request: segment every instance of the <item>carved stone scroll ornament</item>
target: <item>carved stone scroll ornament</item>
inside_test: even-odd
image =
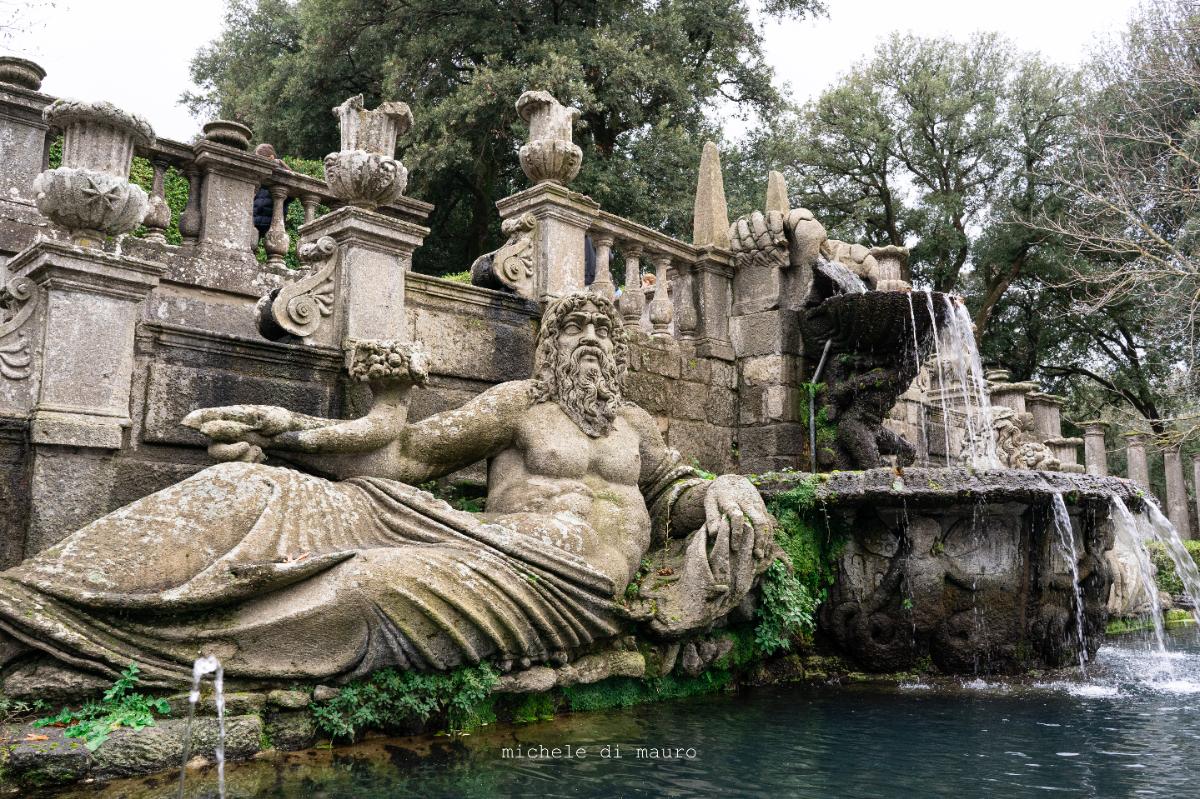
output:
[[[332,314],[335,298],[335,275],[340,257],[336,242],[330,237],[322,237],[315,242],[306,243],[299,248],[300,260],[312,265],[313,272],[309,276],[271,292],[259,301],[257,309],[259,331],[266,339],[278,340],[289,334],[303,339],[316,333],[325,318]]]
[[[33,361],[29,336],[22,328],[32,315],[36,305],[36,286],[27,278],[20,277],[11,279],[0,293],[0,327],[0,376],[12,380],[27,379],[31,374]]]
[[[533,214],[526,213],[515,219],[506,220],[502,226],[502,232],[509,238],[500,248],[477,258],[471,268],[471,281],[474,285],[506,291],[528,299],[535,298],[534,269],[538,224]]]

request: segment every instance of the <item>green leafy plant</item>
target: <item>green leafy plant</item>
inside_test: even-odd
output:
[[[817,604],[805,586],[782,560],[775,560],[767,570],[762,579],[760,600],[756,612],[755,645],[765,656],[790,649],[794,639],[811,633],[813,629],[813,614]]]
[[[415,722],[423,723],[436,715],[443,715],[448,732],[459,734],[496,720],[491,706],[490,693],[498,681],[498,675],[487,663],[443,674],[383,669],[344,687],[332,699],[312,706],[317,727],[332,737],[353,739],[365,729],[390,729]]]
[[[0,696],[0,724],[8,724],[20,721],[30,716],[47,711],[50,707],[45,700],[39,699],[29,702],[7,698]]]
[[[1152,542],[1147,546],[1156,570],[1156,575],[1155,579],[1159,589],[1173,595],[1179,595],[1184,593],[1184,586],[1177,574],[1175,565],[1164,545],[1158,542]],[[1194,561],[1200,566],[1200,540],[1185,540],[1184,545]]]
[[[154,712],[164,716],[170,709],[165,698],[153,698],[131,690],[138,684],[139,667],[132,662],[128,667],[105,693],[100,701],[89,701],[76,711],[64,706],[58,714],[35,721],[34,727],[63,726],[65,737],[82,739],[89,750],[93,751],[106,741],[110,733],[122,727],[138,730],[154,724]]]

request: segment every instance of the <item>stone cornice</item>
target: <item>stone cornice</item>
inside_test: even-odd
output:
[[[195,165],[207,173],[213,173],[249,182],[262,183],[266,177],[272,174],[273,169],[270,162],[256,155],[208,140],[202,139],[193,145]]]
[[[301,241],[314,241],[323,236],[331,236],[339,245],[350,243],[393,254],[398,250],[410,253],[421,244],[429,232],[428,228],[405,220],[351,206],[344,206],[301,227],[300,231]]]
[[[302,345],[277,342],[159,322],[141,322],[136,333],[137,354],[149,355],[158,350],[186,350],[219,355],[232,361],[242,360],[287,367],[293,370],[296,366],[328,372],[335,377],[341,374],[344,355],[340,348],[317,345]]]
[[[79,247],[47,239],[41,239],[14,257],[7,265],[11,275],[27,277],[40,286],[74,289],[115,296],[138,298],[144,297],[160,280],[166,269],[162,265],[126,256],[118,256],[95,249]]]

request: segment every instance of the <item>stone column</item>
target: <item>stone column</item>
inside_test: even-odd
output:
[[[1181,456],[1177,449],[1172,448],[1163,451],[1166,485],[1166,508],[1168,517],[1182,538],[1193,538],[1191,529],[1186,486],[1184,479]]]
[[[673,309],[669,293],[668,271],[671,264],[671,256],[667,254],[660,254],[653,257],[656,269],[656,275],[653,299],[649,307],[649,316],[653,329],[652,335],[656,338],[671,338],[670,328],[673,320]]]
[[[607,234],[599,234],[593,237],[593,243],[595,248],[596,264],[595,278],[589,288],[591,292],[612,300],[615,295],[615,289],[612,278],[610,266],[611,253],[614,242],[614,237]]]
[[[152,161],[154,172],[152,188],[150,199],[150,206],[142,223],[147,229],[146,240],[162,244],[167,244],[165,233],[171,222],[171,212],[165,197],[165,175],[169,164],[165,159],[155,157]]]
[[[157,284],[165,268],[158,264],[43,239],[14,258],[10,266],[17,277],[31,280],[40,295],[34,380],[38,388],[29,432],[32,447],[31,514],[25,554],[38,552],[110,509],[106,507],[107,487],[115,479],[115,465],[109,455],[123,446],[123,430],[130,425],[130,393],[134,361],[135,331],[145,298]]]
[[[1127,464],[1127,477],[1140,485],[1146,490],[1150,488],[1148,465],[1145,446],[1147,437],[1145,433],[1133,432],[1125,434],[1126,440]]]
[[[640,260],[643,252],[642,246],[635,242],[624,247],[625,265],[625,288],[618,302],[618,306],[626,328],[640,329],[640,321],[644,306],[644,294],[642,288],[642,280]]]
[[[1102,477],[1108,475],[1105,435],[1108,423],[1097,420],[1082,422],[1084,431],[1086,472],[1089,474]]]
[[[200,203],[202,187],[201,172],[193,161],[184,170],[189,183],[187,202],[179,221],[179,228],[182,239],[186,242],[195,243],[199,236],[201,225],[201,216]]]
[[[300,198],[303,211],[303,224],[307,225],[316,218],[316,212],[320,199],[318,195],[304,193]]]
[[[265,237],[264,246],[267,253],[267,262],[270,266],[280,269],[286,269],[285,258],[290,246],[290,239],[286,231],[285,222],[286,207],[288,196],[288,187],[279,185],[271,185],[269,190],[273,205],[273,214],[270,227]]]
[[[1200,453],[1195,453],[1192,455],[1193,477],[1193,488],[1196,506],[1197,522],[1200,523]]]
[[[674,307],[675,328],[679,339],[684,340],[694,340],[699,319],[694,294],[694,283],[692,266],[684,260],[676,261],[675,289],[672,293],[671,301]]]

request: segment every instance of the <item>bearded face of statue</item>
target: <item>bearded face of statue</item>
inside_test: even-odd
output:
[[[547,313],[539,343],[537,376],[545,392],[542,401],[553,400],[588,436],[599,437],[611,430],[621,403],[620,376],[624,347],[621,330],[609,303],[590,297],[571,296],[560,300]]]

